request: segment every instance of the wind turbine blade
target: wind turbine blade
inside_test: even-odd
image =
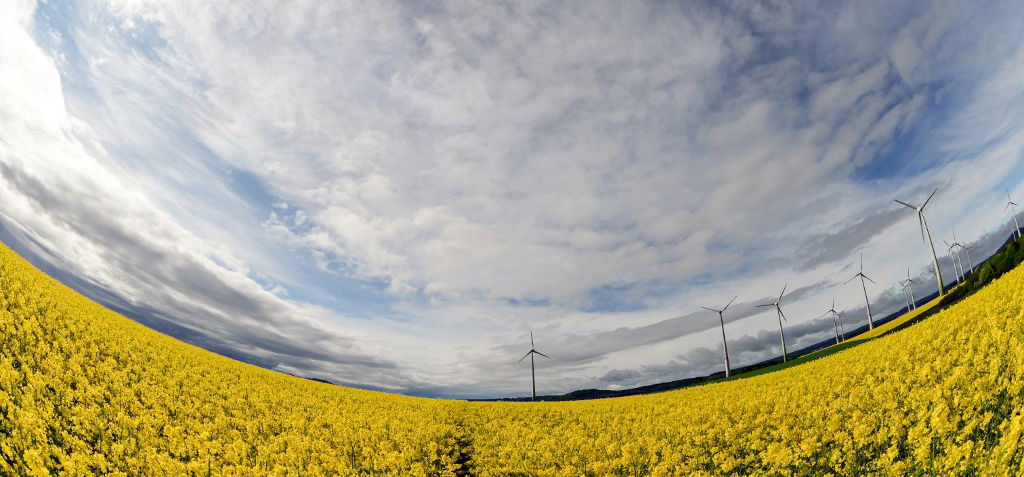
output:
[[[905,206],[912,209],[916,210],[918,208],[905,202],[898,200],[896,200],[894,201]]]
[[[775,306],[775,304],[773,303],[769,304],[763,304],[755,305],[755,307],[764,307]]]
[[[534,353],[544,357],[550,359],[550,356],[544,354],[538,351],[533,351]]]
[[[528,352],[519,360],[516,362],[521,362],[533,352],[533,350],[532,350]]]
[[[935,194],[937,192],[938,188],[935,188],[933,191],[922,205],[921,208],[923,209],[932,198]]]
[[[860,272],[863,273],[863,254],[861,251],[860,256]]]
[[[717,310],[706,307],[703,307],[703,306],[699,308],[702,308],[709,311],[716,312],[717,314],[718,310]]]
[[[922,243],[926,243],[925,234],[925,224],[923,216],[923,214],[919,211],[918,215],[919,217],[919,222],[920,230],[922,241]]]
[[[533,348],[535,347],[533,335],[532,330],[530,331],[531,343],[531,348]]]
[[[779,314],[783,320],[784,321],[788,322],[788,320],[783,312],[782,313],[781,307],[777,307],[779,306],[776,307]]]
[[[849,279],[845,282],[844,281],[843,285],[847,284],[852,281],[852,280],[857,278],[857,277],[861,275],[857,274],[859,275],[855,275]]]
[[[786,283],[781,293],[780,293],[778,301],[782,301],[781,300],[785,292],[788,287],[788,283]]]
[[[734,296],[734,298],[728,302],[726,306],[722,309],[723,312],[734,302],[737,297],[738,299],[738,295],[736,296]]]
[[[862,274],[861,276],[866,279],[872,283],[877,285],[877,283],[872,280],[872,279],[867,276]]]

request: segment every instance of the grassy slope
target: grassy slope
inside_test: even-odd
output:
[[[857,346],[866,342],[902,328],[915,322],[917,318],[926,315],[940,305],[943,297],[937,297],[915,309],[879,326],[841,342],[785,362],[734,375],[728,378],[722,378],[717,381],[728,381],[753,377],[793,367]]]
[[[944,296],[939,296],[884,324],[841,342],[799,357],[784,363],[780,363],[737,374],[729,378],[719,378],[714,381],[742,379],[786,369],[848,349],[866,342],[912,325],[945,308],[968,297],[997,277],[1015,268],[1024,261],[1024,238],[1014,241],[1010,240],[993,255],[976,266],[974,270],[962,284],[951,287]]]

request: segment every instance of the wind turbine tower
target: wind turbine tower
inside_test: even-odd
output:
[[[717,313],[720,319],[725,360],[725,376],[729,377],[731,372],[731,368],[725,332],[723,313],[737,297],[735,295],[734,298],[727,303],[722,309],[714,309],[706,307],[701,307],[703,309]]]
[[[898,203],[916,211],[919,219],[922,237],[922,242],[927,235],[927,241],[933,260],[933,264],[937,282],[939,295],[944,295],[945,291],[940,269],[935,251],[934,245],[924,216],[923,211],[927,204],[939,189],[935,188],[922,205],[916,206],[898,200],[894,200]]]
[[[911,278],[910,274],[910,270],[908,267],[907,279],[903,281],[905,287],[909,288],[910,295],[912,307],[912,309],[916,309],[917,305],[916,304],[916,299],[914,295],[913,287],[916,282]]]
[[[780,330],[780,334],[783,353],[783,359],[785,363],[788,359],[788,357],[784,332],[782,323],[784,320],[788,322],[784,314],[781,309],[780,304],[782,298],[788,285],[786,284],[779,296],[774,302],[766,304],[756,305],[756,307],[776,307],[778,317]]]
[[[840,331],[842,338],[843,341],[845,341],[845,328],[844,324],[842,320],[843,314],[845,312],[837,312],[835,316],[838,322],[840,327]]]
[[[962,268],[962,261],[959,260],[959,254],[957,248],[958,244],[955,243],[951,244],[949,242],[943,241],[948,247],[947,252],[947,256],[951,261],[953,265],[956,276],[958,286],[961,282]]]
[[[910,284],[905,280],[900,280],[898,283],[901,287],[905,295],[907,306],[906,308],[909,313],[913,308],[912,300],[908,291]]]
[[[833,319],[834,325],[836,344],[839,344],[840,342],[839,324],[838,319],[841,315],[841,313],[835,310],[835,302],[833,297],[831,308],[825,314],[831,314]],[[843,340],[845,340],[845,331],[843,334]]]
[[[968,258],[970,267],[969,272],[973,274],[973,270],[974,266],[972,256],[971,258],[970,250],[974,248],[974,247],[966,245],[967,244],[960,244],[960,246],[965,252]]]
[[[550,357],[536,350],[535,348],[532,330],[530,331],[531,345],[531,349],[518,361],[521,362],[527,357],[530,357],[531,361],[531,372],[532,390],[531,401],[536,401],[536,395],[535,370],[534,355],[539,355],[550,359]]]
[[[1007,195],[1008,201],[1003,210],[1010,209],[1013,216],[1015,226],[1015,230],[1014,230],[1017,240],[1019,240],[1021,236],[1020,231],[1020,227],[1017,220],[1017,214],[1015,208],[1018,204],[1012,201],[1009,194],[1009,192],[1007,189]]]
[[[869,326],[869,330],[873,328],[873,315],[870,306],[870,304],[866,290],[865,280],[870,281],[874,284],[877,284],[863,273],[863,254],[860,255],[860,271],[844,283],[844,285],[857,278],[860,278],[864,295]]]
[[[974,269],[973,261],[971,258],[969,250],[972,248],[957,240],[956,234],[955,227],[953,227],[953,236],[954,244],[964,251],[968,258],[970,267],[968,272],[973,273],[973,267]],[[963,273],[962,260],[961,261],[961,272],[966,280],[966,273]]]

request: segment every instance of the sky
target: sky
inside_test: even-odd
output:
[[[875,316],[895,311],[904,303],[898,280],[918,276],[919,296],[936,289],[930,253],[922,242],[915,213],[892,200],[919,203],[939,189],[926,211],[947,281],[953,278],[942,240],[975,243],[974,259],[990,254],[1011,232],[1007,194],[1024,201],[1024,4],[1013,1],[975,2],[616,2],[485,1],[399,2],[86,0],[75,2],[0,2],[0,239],[47,272],[135,320],[204,348],[279,371],[359,387],[430,397],[488,397],[529,395],[529,331],[548,358],[537,361],[537,392],[547,394],[590,388],[619,389],[721,371],[723,358],[718,316],[699,308],[719,306],[738,296],[724,316],[732,363],[737,367],[780,355],[778,322],[771,308],[757,308],[789,285],[783,301],[790,350],[830,338],[833,324],[824,314],[834,298],[848,329],[866,324],[862,290],[852,277],[862,254]]]

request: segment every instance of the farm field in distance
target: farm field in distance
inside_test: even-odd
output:
[[[162,469],[170,475],[663,475],[770,474],[774,475],[933,474],[1017,475],[1021,474],[1024,382],[1023,308],[1024,270],[1015,269],[971,297],[911,327],[811,362],[761,376],[649,395],[590,401],[551,403],[472,402],[416,398],[317,383],[241,363],[170,338],[100,306],[51,279],[4,246],[0,248],[0,454],[0,474],[17,475],[112,473],[145,474],[148,469]]]

